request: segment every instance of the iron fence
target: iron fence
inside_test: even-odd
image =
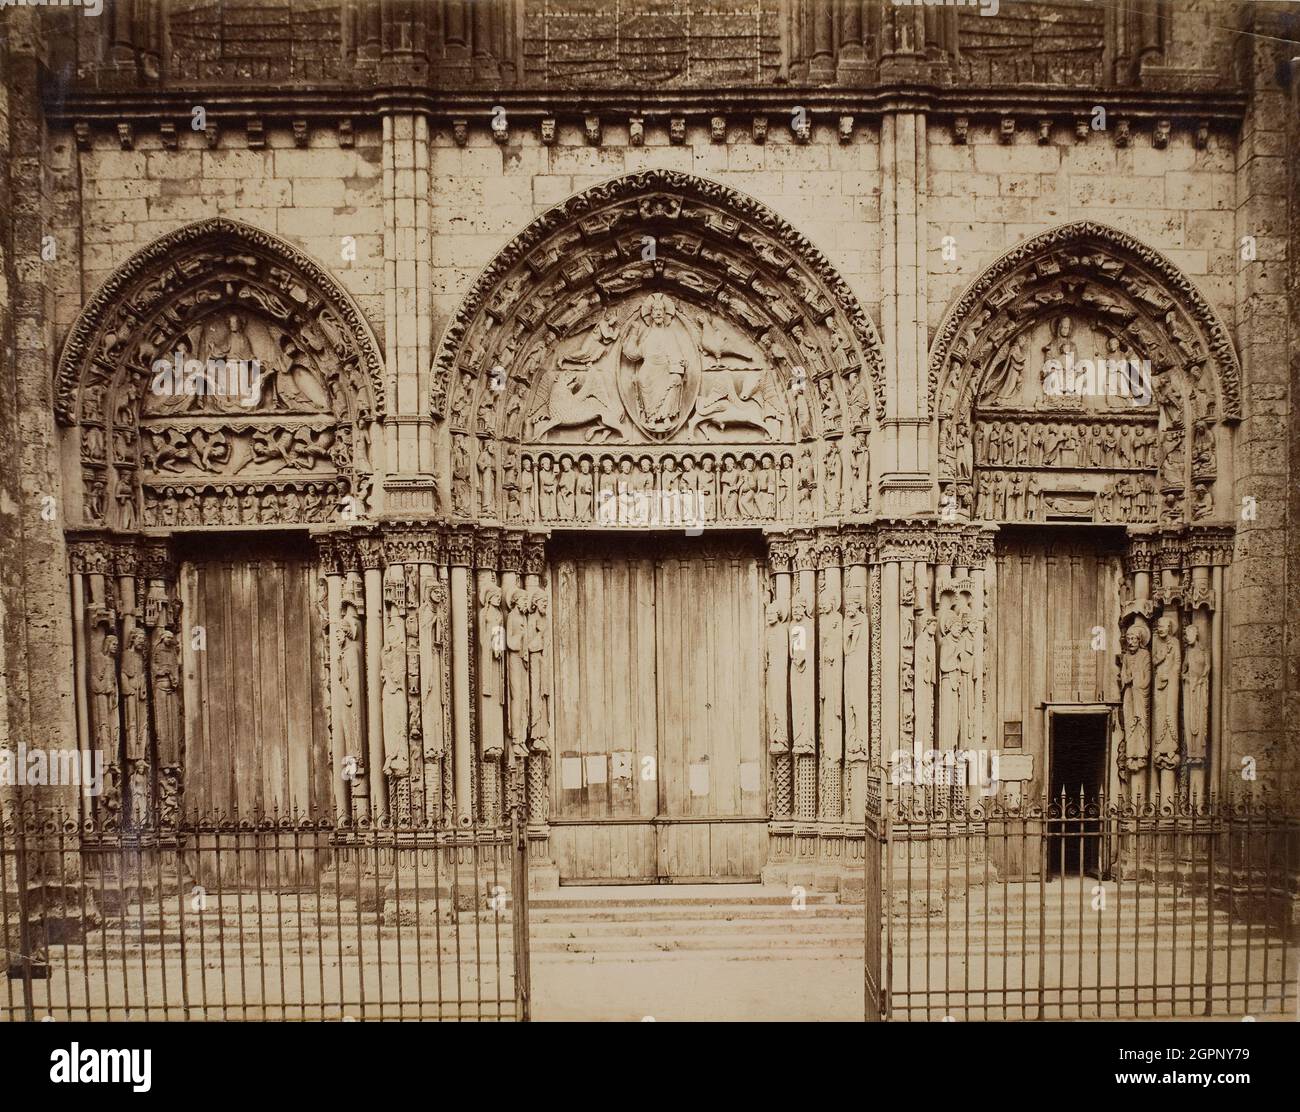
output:
[[[159,831],[88,825],[47,814],[9,813],[0,824],[0,909],[8,974],[0,1005],[4,1019],[133,1020],[521,1020],[529,1017],[526,843],[520,818],[506,827],[450,829],[408,825],[214,817]]]
[[[959,789],[904,789],[867,820],[867,1018],[995,1020],[1297,1015],[1296,915],[1300,888],[1300,821],[1258,802],[1149,803],[1143,806],[1067,797],[1011,805],[1000,798],[971,800]]]

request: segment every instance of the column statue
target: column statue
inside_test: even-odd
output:
[[[1124,633],[1120,672],[1122,695],[1122,719],[1126,772],[1131,773],[1146,770],[1150,752],[1150,719],[1151,661],[1149,649],[1150,634],[1144,620],[1138,616]]]
[[[1186,755],[1189,761],[1203,761],[1207,755],[1211,656],[1201,641],[1198,628],[1190,623],[1184,632],[1185,648],[1183,663],[1183,712]]]
[[[827,591],[820,602],[818,628],[819,659],[820,727],[823,759],[838,763],[843,758],[843,713],[842,708],[843,686],[843,622],[838,599]]]
[[[550,684],[546,658],[546,644],[549,631],[548,600],[544,591],[539,589],[532,592],[528,601],[528,623],[527,632],[529,695],[529,717],[528,721],[531,751],[535,753],[549,753],[550,709]]]
[[[765,671],[769,753],[789,753],[790,744],[787,711],[788,693],[789,639],[784,608],[777,601],[771,601],[766,606]]]
[[[1155,641],[1152,652],[1155,677],[1154,725],[1155,731],[1152,748],[1152,762],[1155,767],[1168,770],[1175,769],[1179,766],[1179,710],[1182,655],[1175,616],[1166,613],[1157,621]]]
[[[797,755],[815,755],[814,711],[815,693],[815,673],[810,664],[813,629],[809,617],[808,606],[802,596],[796,596],[792,604],[790,630],[791,670],[790,676],[792,720],[793,753]]]
[[[516,587],[509,591],[506,598],[508,608],[505,627],[507,658],[507,696],[509,737],[513,752],[517,758],[526,758],[529,714],[529,624],[526,592]]]
[[[501,605],[503,592],[496,584],[484,584],[480,594],[481,605],[478,635],[479,654],[480,728],[480,749],[483,760],[496,760],[502,756],[504,747],[504,720],[505,688],[504,665],[506,644]]]
[[[844,638],[845,752],[847,761],[867,761],[870,755],[870,626],[868,616],[861,600],[851,594],[845,605]]]

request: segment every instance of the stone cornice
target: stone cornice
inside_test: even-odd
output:
[[[859,125],[886,113],[915,112],[939,117],[1028,116],[1089,116],[1101,97],[1110,114],[1141,120],[1179,118],[1237,125],[1243,120],[1249,99],[1246,93],[1234,91],[1168,91],[1100,87],[1089,89],[1014,85],[980,89],[903,84],[834,88],[806,86],[645,90],[641,88],[449,91],[393,85],[358,89],[336,84],[286,90],[227,86],[122,90],[68,87],[49,80],[44,94],[46,119],[52,123],[135,121],[152,127],[171,117],[188,121],[192,106],[200,96],[210,119],[242,127],[249,116],[287,125],[292,119],[336,123],[341,116],[360,122],[396,113],[418,113],[449,125],[454,117],[481,121],[485,127],[499,104],[513,120],[535,126],[542,118],[573,115],[575,120],[594,111],[608,119],[633,115],[698,117],[702,123],[715,114],[788,116],[797,105],[814,116],[852,114]]]

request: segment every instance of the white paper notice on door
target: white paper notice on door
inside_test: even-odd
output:
[[[586,776],[588,785],[603,784],[607,783],[607,756],[603,754],[586,756]]]
[[[689,767],[689,787],[691,795],[697,797],[707,796],[709,792],[709,766],[707,761],[692,763]]]
[[[563,756],[561,760],[561,787],[566,790],[577,790],[583,788],[583,765],[582,758],[577,756]]]
[[[740,763],[740,781],[742,793],[755,793],[759,791],[760,783],[760,767],[758,762],[752,761]]]
[[[633,775],[633,753],[629,751],[617,751],[611,754],[611,778],[615,780],[626,779],[630,780]]]

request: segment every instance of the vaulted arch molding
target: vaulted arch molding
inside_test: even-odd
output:
[[[431,409],[448,427],[452,515],[467,519],[579,524],[595,521],[602,484],[669,493],[679,491],[683,470],[716,522],[834,519],[870,511],[870,432],[884,410],[882,349],[875,329],[845,282],[810,242],[759,202],[715,182],[677,172],[648,171],[605,182],[566,201],[534,221],[487,266],[446,330],[433,363]]]
[[[72,518],[81,525],[131,531],[143,526],[178,528],[213,526],[300,525],[367,516],[372,481],[369,442],[385,410],[381,349],[356,303],[318,263],[276,236],[235,220],[214,219],[190,224],[154,241],[115,271],[80,313],[62,350],[56,374],[56,416],[73,430],[69,446],[80,477],[80,502]]]
[[[1174,526],[1224,517],[1231,480],[1231,427],[1240,417],[1240,367],[1227,329],[1191,281],[1167,260],[1129,235],[1093,222],[1066,224],[1028,240],[997,260],[972,283],[945,315],[931,348],[927,398],[937,429],[940,500],[961,515],[1004,521],[1087,521]]]

